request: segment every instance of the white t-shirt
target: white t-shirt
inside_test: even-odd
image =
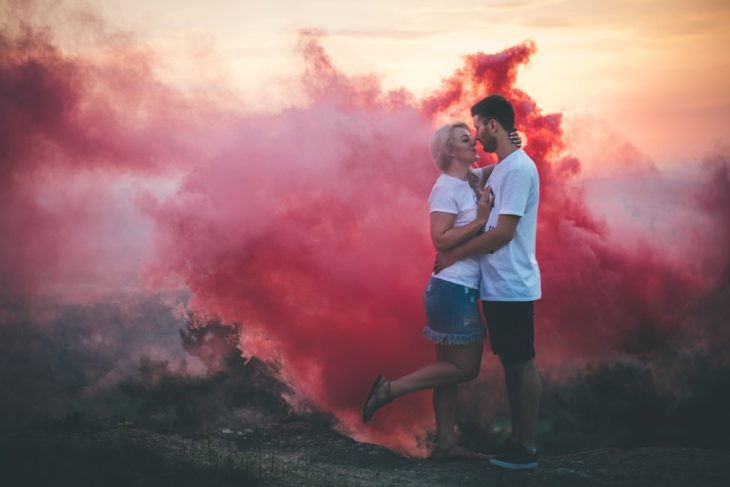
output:
[[[453,227],[461,227],[475,220],[477,204],[475,193],[467,182],[446,174],[441,174],[436,181],[429,197],[430,212],[442,212],[456,215]],[[460,260],[436,274],[431,276],[474,289],[479,289],[480,273],[479,256],[475,256]],[[481,178],[482,174],[476,170],[476,175]]]
[[[515,215],[520,217],[513,239],[502,247],[492,252],[480,256],[481,274],[480,296],[482,300],[497,301],[534,301],[541,297],[540,273],[535,254],[536,242],[537,216],[539,200],[539,178],[536,166],[530,157],[519,148],[496,165],[487,182],[495,194],[494,207],[490,213],[486,229],[495,228],[500,214]]]

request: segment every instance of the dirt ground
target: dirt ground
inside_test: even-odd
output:
[[[322,431],[305,424],[289,424],[266,429],[223,430],[206,436],[188,437],[149,431],[131,425],[77,430],[47,428],[2,433],[0,443],[1,484],[7,486],[44,485],[64,486],[101,485],[143,485],[270,486],[508,486],[730,486],[730,451],[680,448],[604,449],[540,458],[540,468],[530,471],[515,472],[494,468],[484,461],[440,461],[405,458],[380,446],[358,442],[331,431]]]

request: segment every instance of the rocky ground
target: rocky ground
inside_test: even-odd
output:
[[[730,486],[730,450],[709,450],[682,448],[603,449],[541,458],[539,470],[516,472],[498,469],[483,461],[439,461],[405,458],[380,446],[356,442],[350,438],[303,423],[293,423],[264,429],[223,430],[206,436],[185,437],[142,429],[129,424],[111,427],[47,428],[2,433],[0,444],[0,484],[6,486],[51,485],[55,486],[116,485],[144,486],[189,485],[222,486],[483,486],[487,485],[512,486]]]

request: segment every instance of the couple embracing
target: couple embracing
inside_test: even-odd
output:
[[[476,134],[474,138],[466,123],[447,124],[435,132],[431,141],[432,157],[441,174],[434,185],[429,199],[431,237],[437,252],[433,273],[424,293],[427,320],[423,336],[435,344],[435,362],[392,381],[378,375],[363,407],[363,421],[368,422],[377,410],[400,396],[422,389],[433,389],[433,404],[436,421],[436,445],[431,458],[452,459],[484,459],[499,467],[514,469],[531,469],[539,465],[535,443],[541,384],[535,361],[533,303],[541,297],[540,274],[535,255],[536,230],[539,195],[539,179],[536,165],[521,148],[512,105],[500,95],[491,95],[476,103],[471,109]],[[485,454],[469,450],[459,444],[455,429],[458,384],[476,378],[480,370],[485,330],[478,307],[480,301],[492,350],[499,358],[503,368],[512,421],[511,436],[503,443]],[[474,170],[469,167],[477,160],[476,141],[487,151],[497,154],[498,164]]]

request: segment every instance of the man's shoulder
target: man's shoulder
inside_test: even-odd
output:
[[[518,149],[514,154],[514,156],[512,159],[512,165],[518,167],[526,167],[535,166],[533,159],[528,155],[526,151],[522,149]]]
[[[507,172],[513,172],[531,176],[537,176],[537,168],[534,162],[524,150],[520,149],[518,152],[514,153],[514,157],[511,158],[509,166],[506,168]]]

